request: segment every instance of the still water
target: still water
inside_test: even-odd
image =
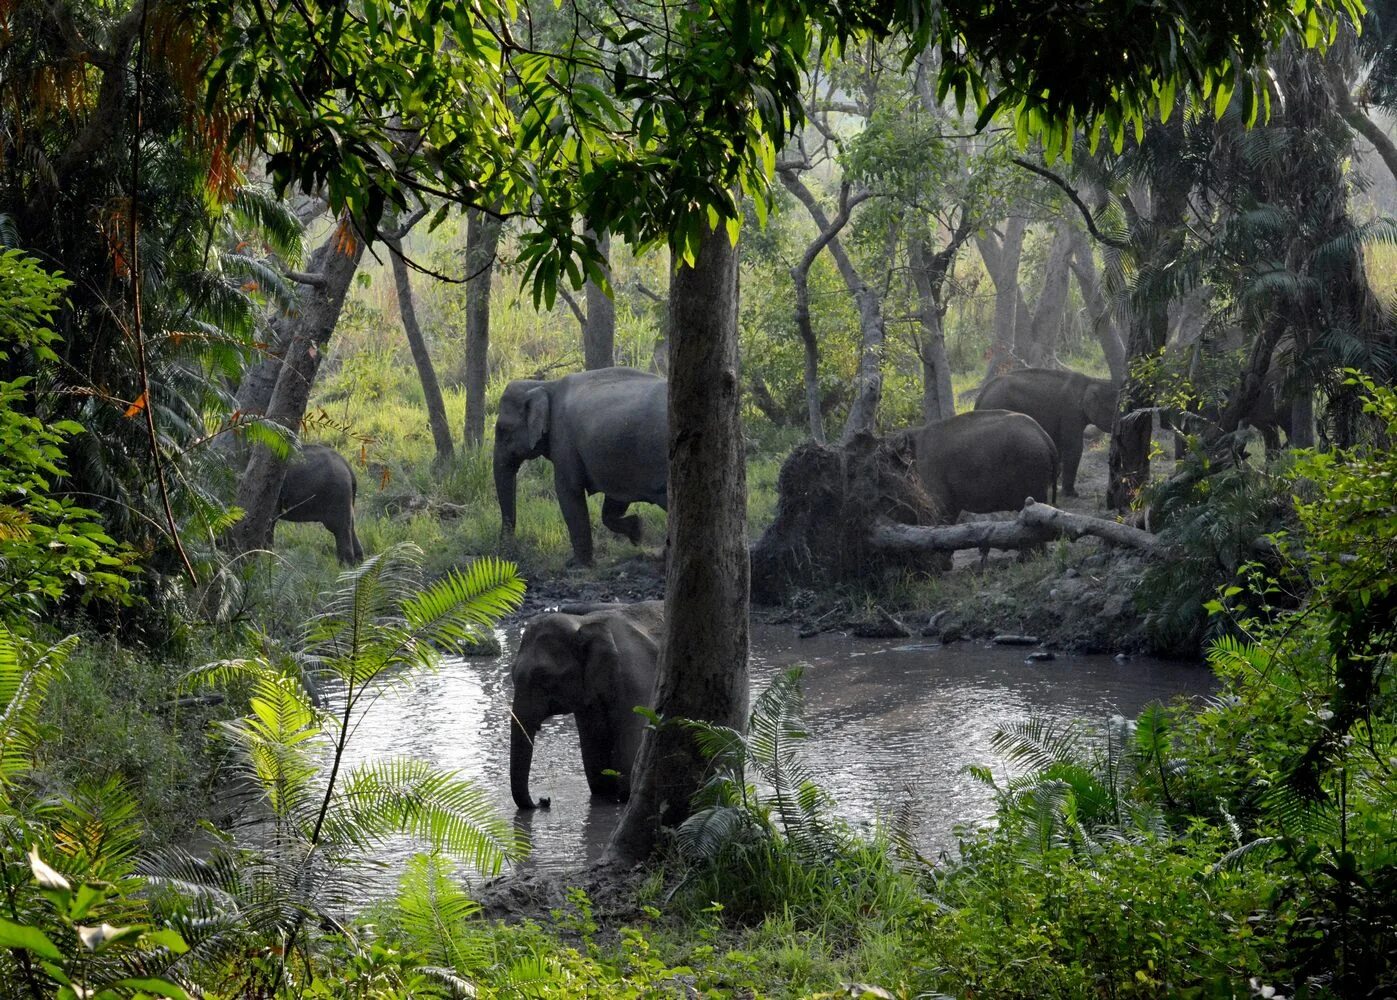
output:
[[[808,742],[805,754],[842,815],[854,823],[869,822],[908,805],[917,819],[918,837],[929,857],[955,845],[953,826],[989,816],[992,792],[965,774],[967,764],[988,764],[998,776],[1010,773],[990,749],[991,736],[1002,724],[1035,716],[1100,723],[1114,713],[1133,715],[1150,701],[1211,692],[1213,676],[1201,665],[1136,658],[1120,661],[1107,656],[1066,656],[1047,662],[1025,662],[1026,649],[967,643],[944,646],[907,640],[858,640],[835,633],[800,640],[791,627],[754,625],[752,633],[752,689],[754,696],[788,665],[803,664]],[[410,688],[389,690],[374,704],[350,741],[353,760],[409,754],[482,783],[503,815],[516,814],[508,789],[508,710],[512,693],[507,668],[521,634],[516,627],[498,631],[504,652],[496,659],[446,659],[437,673],[423,676]],[[571,716],[546,722],[537,739],[531,782],[532,795],[552,798],[552,809],[518,815],[534,843],[528,866],[565,871],[598,861],[621,807],[590,801]]]

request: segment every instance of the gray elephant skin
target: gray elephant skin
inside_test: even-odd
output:
[[[365,558],[355,530],[355,502],[357,494],[357,480],[348,462],[333,449],[320,445],[306,445],[288,462],[278,502],[278,521],[322,523],[335,537],[337,559],[342,564],[357,564]]]
[[[938,523],[953,523],[961,512],[982,513],[1020,509],[1027,497],[1056,501],[1055,483],[1058,471],[1058,452],[1048,433],[1029,416],[1004,410],[977,410],[891,435],[888,440],[898,449],[909,449],[922,484],[938,513]]]
[[[551,460],[558,503],[569,533],[574,561],[587,566],[593,559],[592,529],[585,497],[603,492],[602,524],[639,545],[642,531],[639,516],[625,514],[631,503],[646,502],[667,508],[667,381],[654,375],[631,368],[617,367],[571,374],[551,381],[517,380],[509,383],[502,396],[495,430],[494,473],[503,541],[510,542],[515,532],[517,475],[522,462],[539,456]]]
[[[1118,405],[1118,387],[1109,380],[1092,378],[1074,371],[1026,368],[996,376],[983,387],[975,403],[975,410],[1000,409],[1025,414],[1033,418],[1051,437],[1060,457],[1062,488],[1064,496],[1077,496],[1075,481],[1083,449],[1083,434],[1087,425],[1091,424],[1108,433],[1112,431]]]
[[[514,691],[511,713],[510,781],[513,799],[521,811],[537,807],[528,789],[535,739],[543,722],[554,715],[575,715],[584,771],[592,795],[623,800],[629,793],[631,771],[646,723],[635,706],[653,707],[656,674],[664,624],[663,601],[632,604],[598,605],[585,613],[548,612],[529,619],[511,668]],[[547,808],[547,798],[537,803]]]

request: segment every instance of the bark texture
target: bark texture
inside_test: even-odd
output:
[[[1018,274],[1027,221],[1020,217],[1011,217],[1006,221],[1002,237],[991,233],[976,238],[977,246],[995,289],[994,337],[990,350],[986,373],[987,379],[1015,366],[1014,351],[1017,335],[1019,301]]]
[[[454,447],[443,398],[433,362],[417,317],[408,267],[403,258],[401,240],[395,239],[386,241],[389,248],[401,320],[418,375],[422,385],[429,423],[433,436],[436,454],[435,464],[439,470],[448,467],[454,458]]]
[[[948,305],[944,292],[945,284],[956,256],[971,234],[970,214],[962,208],[959,222],[951,233],[945,246],[936,251],[926,238],[915,237],[909,238],[909,269],[918,300],[918,323],[917,348],[923,374],[922,410],[924,420],[929,423],[955,415],[951,372],[946,350],[944,320]]]
[[[666,634],[659,661],[655,709],[666,720],[685,718],[708,720],[742,730],[748,713],[749,590],[744,441],[741,423],[737,314],[737,254],[723,229],[706,234],[693,267],[678,266],[670,291],[671,364],[669,386],[669,556],[666,581]],[[669,724],[647,731],[636,761],[631,797],[607,852],[613,860],[633,861],[651,856],[657,844],[661,825],[673,826],[687,817],[706,765],[691,735],[679,725]]]
[[[502,228],[501,220],[480,210],[470,210],[467,219],[467,241],[466,258],[468,277],[466,295],[466,356],[464,378],[466,398],[464,441],[467,448],[478,447],[484,441],[486,383],[488,374],[488,362],[491,282]]]
[[[1073,245],[1070,266],[1082,295],[1093,334],[1103,350],[1113,381],[1119,384],[1124,381],[1126,374],[1125,346],[1114,318],[1110,302],[1103,290],[1100,274],[1090,243],[1082,230],[1074,228]]]
[[[589,370],[614,366],[615,315],[615,303],[597,283],[589,279],[585,286],[586,309],[583,324],[584,368]],[[609,258],[611,243],[610,234],[602,233],[597,238],[599,249],[607,262],[606,269],[610,281]]]
[[[265,415],[293,431],[299,431],[304,418],[312,386],[363,252],[364,242],[347,220],[342,220],[312,256],[309,270],[318,280],[307,287],[297,312],[282,319],[290,335]],[[264,445],[254,445],[239,485],[236,504],[245,512],[232,534],[233,546],[241,553],[269,545],[287,462]]]

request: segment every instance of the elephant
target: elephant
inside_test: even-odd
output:
[[[585,497],[603,492],[602,524],[638,545],[642,536],[639,516],[625,514],[631,502],[648,502],[667,510],[668,413],[666,379],[631,368],[617,367],[579,372],[548,381],[516,380],[508,384],[501,398],[496,425],[493,462],[503,541],[511,542],[515,531],[517,474],[523,461],[542,456],[552,461],[557,499],[569,533],[575,564],[590,565],[593,559],[592,530]]]
[[[1077,495],[1075,482],[1083,448],[1083,433],[1089,423],[1108,433],[1111,432],[1118,407],[1118,386],[1109,380],[1092,378],[1078,372],[1027,367],[997,376],[983,386],[975,403],[975,410],[1000,409],[1026,414],[1036,420],[1052,439],[1060,458],[1063,495],[1071,497]]]
[[[322,445],[306,445],[288,462],[278,501],[278,521],[322,523],[335,537],[337,558],[341,564],[357,564],[363,560],[364,554],[356,533],[354,506],[357,494],[357,480],[348,462],[334,450]]]
[[[544,613],[529,619],[510,670],[514,689],[511,713],[510,783],[513,799],[521,811],[548,806],[547,798],[535,803],[528,791],[535,738],[543,722],[552,716],[571,713],[575,715],[585,775],[593,796],[620,799],[628,797],[631,771],[645,726],[645,719],[633,710],[637,706],[653,707],[660,645],[664,627],[664,605],[661,600],[631,604],[597,605]]]
[[[1059,453],[1048,433],[1029,416],[1005,410],[979,409],[889,436],[894,449],[909,450],[922,484],[938,513],[938,523],[952,524],[961,512],[982,513],[1021,509],[1027,497],[1056,501],[1055,481],[1059,470]]]

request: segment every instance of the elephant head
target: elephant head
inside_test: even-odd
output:
[[[1108,434],[1112,431],[1118,408],[1118,387],[1112,383],[1101,380],[1094,380],[1083,393],[1082,400],[1083,410],[1089,422]]]
[[[514,691],[511,713],[510,789],[518,809],[536,808],[528,788],[535,738],[544,720],[555,715],[575,714],[587,780],[594,795],[624,796],[628,783],[612,773],[630,769],[644,724],[633,707],[651,702],[659,645],[653,628],[629,619],[625,611],[602,611],[584,615],[548,613],[529,621],[511,669]]]
[[[501,397],[496,425],[493,461],[495,486],[501,514],[501,533],[506,540],[513,537],[516,521],[516,491],[518,470],[524,461],[542,455],[546,456],[550,409],[550,398],[544,382],[533,380],[516,380],[509,383]]]

